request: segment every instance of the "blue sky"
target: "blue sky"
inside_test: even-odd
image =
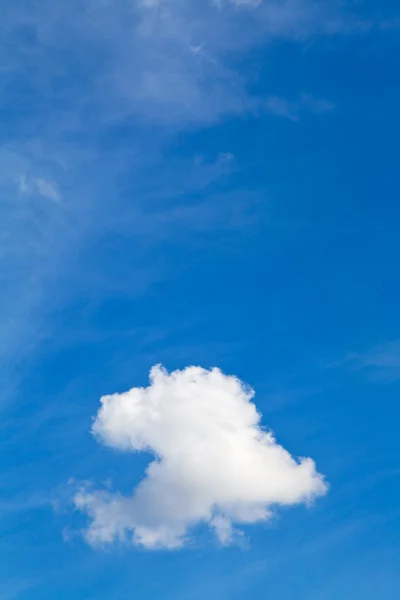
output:
[[[0,27],[0,220],[0,356],[2,432],[0,446],[0,600],[104,599],[217,600],[348,600],[398,597],[400,502],[398,426],[400,380],[399,261],[399,85],[400,11],[395,1],[213,0],[72,0],[68,2],[17,0],[6,5]],[[155,454],[163,468],[180,452],[205,464],[222,464],[222,482],[232,458],[229,505],[222,505],[214,470],[206,478],[210,506],[241,531],[228,540],[217,539],[210,516],[182,522],[157,512],[165,491],[184,484],[190,509],[201,494],[193,461],[185,472],[165,471],[148,498],[151,511],[139,513],[135,501],[139,483],[152,481],[146,470]],[[180,369],[178,387],[185,389],[188,366],[204,367],[184,422],[173,381],[153,403],[160,416],[162,445],[153,428],[136,431],[136,421],[128,418],[133,396],[115,396],[113,402],[127,402],[112,422],[100,409],[100,397],[149,385],[149,369],[161,362],[170,373]],[[285,487],[279,490],[277,465],[266,461],[266,488],[257,489],[262,477],[250,460],[259,461],[260,444],[240,462],[243,439],[256,432],[258,444],[267,429],[293,457],[311,457],[317,467],[301,480],[297,461],[284,474]],[[155,521],[169,534],[178,522],[186,530],[181,547],[152,549],[131,536],[144,525],[155,528]],[[252,387],[262,426],[246,423],[248,387],[225,393],[230,380],[223,375],[214,389],[208,370],[215,367]],[[223,453],[216,422],[230,427],[237,416],[234,458]],[[200,422],[207,440],[210,462],[189,450]],[[87,536],[100,510],[111,539]],[[77,503],[77,493],[97,502],[95,514]],[[255,518],[256,497],[273,515]],[[109,514],[123,497],[127,513]],[[203,407],[211,400],[209,420],[201,421]],[[326,489],[317,486],[323,475]]]

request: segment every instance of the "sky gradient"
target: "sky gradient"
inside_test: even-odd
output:
[[[0,444],[0,600],[204,600],[371,600],[399,598],[400,467],[398,438],[400,377],[399,261],[400,123],[400,10],[395,1],[283,0],[69,0],[15,0],[5,4],[0,25],[0,369],[2,434]],[[124,509],[111,514],[99,503],[108,535],[88,536],[94,517],[86,501],[100,498]],[[143,544],[131,534],[144,526],[183,544]],[[148,382],[151,368],[161,363],[167,371],[161,388]],[[159,498],[173,498],[177,513],[162,513]],[[144,421],[130,420],[132,398],[136,397]],[[114,394],[108,414],[99,399]],[[311,457],[307,473],[299,471],[302,457]],[[136,502],[144,480],[147,487],[143,504]],[[190,400],[191,410],[179,410],[181,397]],[[204,441],[206,461],[192,440]],[[202,490],[205,505],[192,512]],[[203,367],[192,382],[193,366]]]

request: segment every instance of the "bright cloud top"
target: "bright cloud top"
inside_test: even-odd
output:
[[[75,498],[76,507],[90,515],[91,523],[86,533],[88,541],[94,545],[132,537],[134,543],[147,548],[176,548],[186,543],[188,530],[199,524],[206,524],[213,528],[221,543],[230,543],[234,533],[233,524],[255,523],[269,518],[272,505],[288,505],[308,501],[325,493],[327,488],[321,475],[317,473],[313,460],[307,457],[297,461],[260,426],[260,416],[252,400],[254,393],[237,378],[223,374],[219,369],[206,370],[199,367],[191,367],[170,373],[157,365],[150,371],[150,385],[146,388],[133,388],[129,392],[102,397],[100,409],[93,425],[93,434],[104,444],[125,451],[149,451],[156,459],[150,463],[145,476],[129,498],[106,492],[79,492]]]

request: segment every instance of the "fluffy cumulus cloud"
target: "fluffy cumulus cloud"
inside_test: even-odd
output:
[[[260,424],[261,417],[252,401],[254,392],[235,377],[224,375],[217,367],[209,371],[195,366],[170,373],[156,365],[150,372],[150,385],[146,388],[134,388],[127,392],[103,397],[92,430],[99,442],[126,452],[151,452],[154,456],[143,478],[130,497],[104,491],[95,492],[82,489],[75,497],[76,506],[92,519],[85,535],[91,544],[102,544],[129,538],[135,543],[147,548],[174,548],[182,546],[188,539],[188,532],[198,525],[207,525],[214,530],[221,543],[226,544],[232,542],[237,525],[268,520],[274,506],[306,503],[326,492],[326,484],[310,458],[294,459]]]

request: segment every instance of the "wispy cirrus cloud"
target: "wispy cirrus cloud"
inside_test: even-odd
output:
[[[362,353],[352,353],[347,356],[344,363],[356,369],[361,370],[366,373],[368,377],[376,381],[385,382],[392,382],[400,379],[400,340],[394,340],[373,347]]]
[[[30,176],[24,175],[21,176],[19,183],[19,188],[22,194],[27,195],[36,195],[58,202],[61,200],[61,195],[57,185],[53,182],[41,177]]]
[[[320,3],[313,0],[276,0],[269,2],[247,0],[210,3],[200,1],[166,0],[162,2],[97,2],[86,0],[82,3],[74,1],[63,6],[45,2],[31,10],[21,0],[8,8],[3,31],[7,44],[3,61],[6,77],[16,82],[22,74],[42,100],[44,110],[51,104],[52,111],[70,128],[76,128],[78,113],[86,112],[90,104],[113,119],[131,115],[149,122],[177,128],[187,125],[212,123],[226,115],[251,110],[258,101],[247,91],[246,76],[237,69],[237,60],[253,48],[278,40],[306,41],[310,36],[329,35],[349,31],[352,20],[335,1]],[[67,89],[67,83],[73,73],[81,79],[80,88]],[[61,74],[65,85],[55,85]]]
[[[400,340],[396,339],[375,345],[362,351],[353,352],[349,352],[341,359],[326,364],[324,368],[331,369],[348,369],[360,374],[369,380],[378,383],[391,383],[400,380]]]
[[[79,0],[63,3],[17,0],[7,5],[0,27],[1,106],[7,117],[0,139],[1,150],[0,185],[2,224],[1,253],[4,295],[0,312],[3,325],[3,351],[21,345],[19,335],[26,336],[47,304],[43,300],[61,302],[63,288],[69,295],[74,286],[66,283],[78,252],[120,232],[119,226],[136,228],[135,251],[148,280],[152,280],[141,256],[149,251],[142,243],[141,231],[158,231],[160,242],[180,228],[187,240],[187,231],[205,231],[209,209],[211,224],[239,225],[237,215],[249,213],[242,200],[224,201],[226,194],[214,194],[207,200],[197,197],[194,207],[181,207],[183,193],[200,195],[233,168],[228,148],[221,148],[221,155],[178,168],[167,149],[178,133],[216,124],[225,118],[247,112],[258,113],[264,100],[249,91],[247,73],[237,66],[253,49],[283,39],[302,44],[311,37],[350,32],[354,20],[337,1],[322,3],[311,0],[233,1],[214,2],[170,0],[142,2]],[[294,102],[272,96],[264,110],[296,120],[304,112],[322,112],[329,107],[310,97]],[[123,204],[117,199],[128,173],[138,193]],[[122,126],[136,135],[109,150],[109,141]],[[90,264],[89,274],[81,277],[85,284],[103,279]],[[157,242],[153,234],[150,247],[154,248]],[[156,182],[164,180],[163,190]]]
[[[31,335],[35,320],[34,313],[43,300],[45,281],[53,274],[60,257],[64,252],[66,243],[64,223],[68,218],[68,210],[61,205],[61,193],[56,183],[48,178],[48,172],[55,174],[54,164],[35,158],[23,149],[19,152],[15,149],[3,148],[0,154],[1,165],[0,172],[0,216],[2,227],[0,238],[0,256],[1,280],[3,292],[0,302],[0,321],[1,325],[0,350],[3,360],[14,357],[14,354]]]
[[[271,96],[263,103],[263,107],[266,112],[276,116],[285,118],[294,121],[298,121],[302,115],[309,113],[312,114],[321,115],[331,111],[336,107],[333,103],[321,98],[317,98],[307,94],[302,94],[298,100],[291,100],[276,96]]]

